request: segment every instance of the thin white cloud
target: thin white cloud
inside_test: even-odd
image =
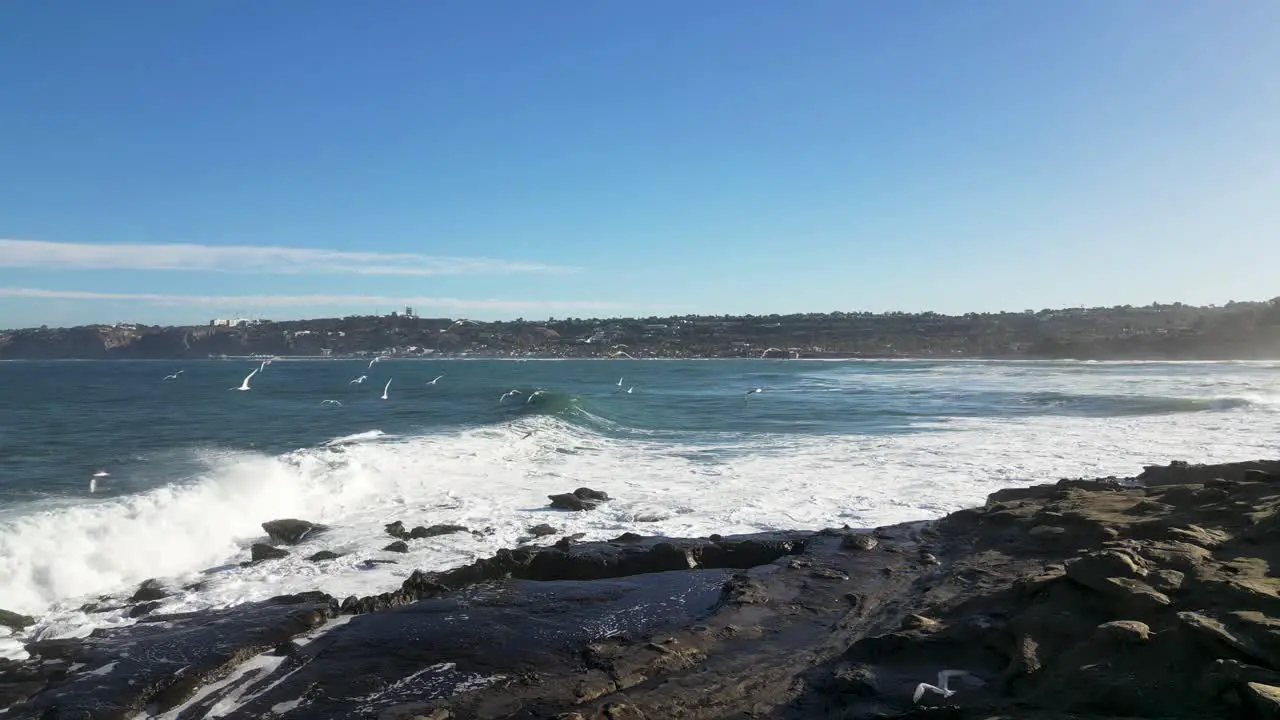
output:
[[[338,274],[424,276],[447,275],[488,275],[522,273],[561,273],[578,271],[578,267],[484,258],[436,256],[407,253],[354,252],[309,248],[258,246],[216,246],[196,244],[106,244],[66,243],[30,240],[0,239],[0,267],[94,270],[206,271],[251,274]]]
[[[420,308],[438,308],[484,310],[619,310],[660,309],[664,306],[645,305],[641,306],[602,301],[467,299],[440,297],[398,297],[363,295],[245,295],[223,296],[146,293],[123,293],[0,287],[0,297],[92,301],[116,301],[139,302],[157,305],[185,305],[245,308],[324,306],[360,307],[367,306],[412,306]]]

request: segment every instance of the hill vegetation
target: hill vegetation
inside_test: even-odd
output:
[[[955,315],[895,312],[886,313],[846,312],[756,316],[693,316],[604,319],[574,318],[488,322],[395,315],[283,321],[244,321],[237,325],[168,327],[126,324],[0,331],[0,359],[179,358],[258,355],[277,356],[354,356],[376,354],[438,356],[551,357],[780,357],[1110,359],[1263,359],[1280,357],[1280,297],[1266,302],[1233,302],[1223,306],[1194,307],[1182,303]]]

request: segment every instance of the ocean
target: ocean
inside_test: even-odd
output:
[[[394,589],[414,569],[446,569],[520,543],[532,525],[550,522],[561,536],[581,532],[588,541],[631,532],[687,536],[840,526],[864,527],[931,518],[978,503],[992,490],[1071,477],[1126,476],[1166,461],[1219,462],[1280,457],[1280,362],[1186,363],[733,360],[659,361],[340,360],[276,360],[252,377],[249,392],[233,391],[259,361],[0,362],[0,608],[38,616],[39,623],[19,634],[0,627],[0,656],[21,657],[24,640],[84,636],[96,628],[133,623],[125,611],[85,612],[85,603],[119,604],[149,577],[183,590],[162,600],[156,613],[191,612],[317,588],[339,598]],[[263,541],[262,521],[297,517],[331,526],[284,558],[245,567],[251,543]],[[411,526],[453,523],[478,531],[411,541],[409,554],[387,553],[384,525],[397,520]],[[606,491],[615,499],[585,514],[549,510],[547,496],[583,486]],[[321,549],[341,554],[337,560],[310,562],[304,557]]]

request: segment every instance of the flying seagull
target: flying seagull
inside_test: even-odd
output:
[[[960,679],[973,686],[982,686],[986,684],[983,680],[964,670],[941,670],[937,676],[937,686],[920,682],[913,694],[913,703],[919,703],[926,691],[932,692],[948,698],[955,694],[956,690],[949,688],[948,684],[951,679]]]

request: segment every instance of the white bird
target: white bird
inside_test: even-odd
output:
[[[89,484],[89,492],[92,493],[96,492],[96,487],[98,478],[104,478],[110,475],[104,470],[97,470],[91,477]]]
[[[499,400],[499,404],[502,404],[506,398],[515,395],[519,395],[523,393],[517,389],[513,389],[501,395]]]
[[[367,379],[367,375],[362,375],[350,381],[349,384],[361,384]]]
[[[617,383],[617,387],[621,388],[623,381],[624,377],[620,377]]]
[[[527,398],[526,403],[527,404],[531,403],[536,397],[546,394],[544,390],[536,390]]]
[[[367,369],[371,369],[375,363],[385,359],[385,356],[377,356],[371,360],[369,364]]]
[[[929,691],[941,695],[945,698],[949,698],[957,692],[953,689],[949,689],[948,684],[951,679],[961,679],[974,686],[982,686],[986,684],[982,679],[964,670],[941,670],[937,676],[937,685],[922,683],[918,684],[913,694],[913,703],[919,703],[925,692]]]
[[[388,390],[392,380],[390,378],[384,387],[384,390],[381,396],[381,400],[388,400]]]
[[[342,406],[342,402],[332,399],[321,400],[321,405],[334,404],[332,405]]]
[[[263,360],[260,365],[259,370],[260,371],[265,369],[265,367],[269,364],[269,360]]]
[[[444,376],[442,375],[441,375],[426,383],[426,385],[436,385],[439,379],[440,379]]]
[[[752,394],[762,393],[765,389],[759,387],[746,391],[745,395],[748,396]]]
[[[232,390],[247,391],[251,390],[249,383],[251,378],[259,372],[261,368],[255,368],[249,375],[245,377],[240,387],[229,388]]]
[[[166,381],[172,380],[176,380],[185,370],[180,370],[175,373],[166,376],[162,379]]]
[[[632,394],[634,387],[632,386],[633,387],[629,387],[626,391],[627,394]]]

